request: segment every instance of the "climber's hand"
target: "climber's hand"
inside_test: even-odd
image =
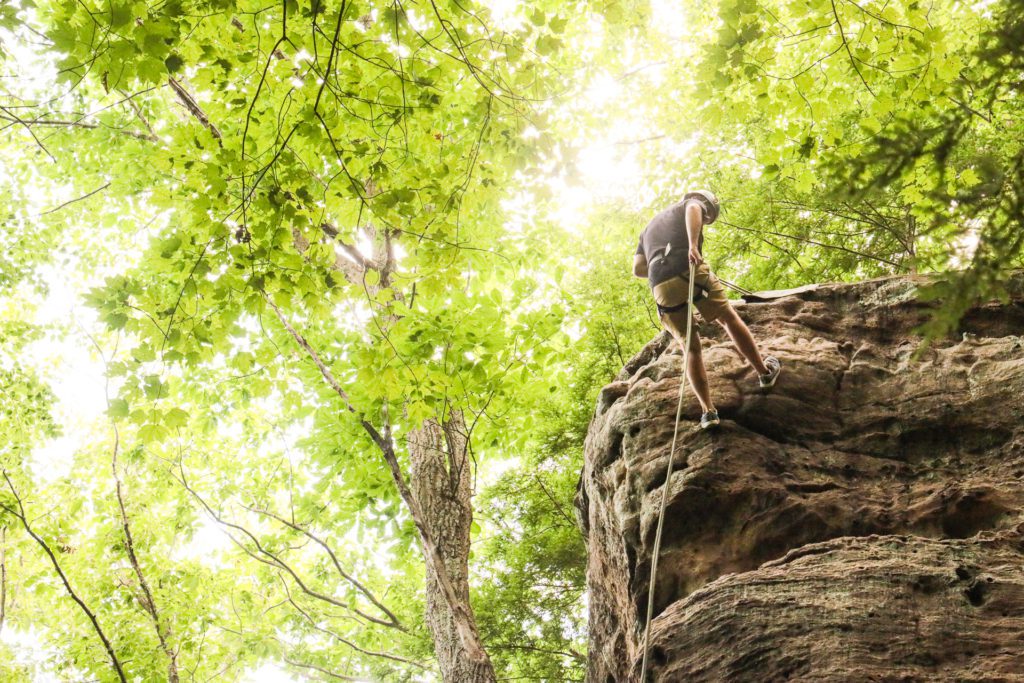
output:
[[[691,247],[689,250],[689,261],[692,265],[697,266],[703,263],[702,257],[697,248]]]

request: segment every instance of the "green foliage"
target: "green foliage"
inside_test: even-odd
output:
[[[585,254],[574,254],[574,258],[586,258],[562,284],[563,324],[573,338],[571,352],[560,357],[565,369],[562,380],[533,405],[536,413],[521,461],[486,492],[479,504],[480,515],[486,522],[479,545],[481,587],[476,606],[485,635],[507,678],[521,677],[554,681],[582,680],[586,672],[585,545],[573,507],[587,428],[600,390],[655,333],[654,312],[646,284],[628,274],[627,257],[619,246],[635,237],[635,223],[612,215],[597,215],[592,225],[576,240],[565,239],[558,247],[565,254],[573,243],[595,245]]]
[[[723,217],[707,230],[705,254],[718,273],[751,289],[913,272],[942,273],[927,294],[943,304],[925,332],[945,335],[980,297],[999,296],[1007,267],[1022,264],[1021,21],[1009,1],[979,12],[967,5],[868,1],[698,0],[668,22],[660,4],[528,2],[504,17],[482,4],[217,0],[128,1],[43,0],[0,6],[0,64],[16,86],[0,100],[5,174],[0,180],[0,452],[5,470],[0,527],[12,600],[5,627],[37,635],[53,649],[29,666],[0,648],[0,674],[117,680],[95,626],[54,573],[49,547],[80,600],[90,607],[130,679],[161,680],[171,660],[197,678],[239,679],[268,661],[310,677],[317,671],[383,680],[424,680],[438,673],[422,615],[424,570],[414,528],[366,424],[389,436],[407,473],[406,436],[425,421],[463,412],[481,478],[471,564],[474,608],[500,677],[579,681],[585,669],[585,549],[571,507],[596,394],[659,329],[645,284],[628,273],[636,235],[653,213],[696,186],[710,186],[723,200]],[[88,349],[108,384],[105,410],[89,425],[76,425],[56,397],[65,367],[47,355],[60,346]],[[571,193],[598,143],[624,151],[576,223],[563,225]],[[44,454],[65,427],[75,435],[66,467],[47,468]],[[61,283],[84,295],[85,315],[55,312]]]

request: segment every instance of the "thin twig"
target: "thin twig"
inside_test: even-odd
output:
[[[338,573],[383,612],[387,615],[394,627],[404,631],[407,631],[390,609],[389,609],[361,583],[343,569],[335,552],[326,542],[305,528],[279,516],[268,510],[245,506],[250,511],[267,516],[302,534],[322,547],[331,559]]]
[[[898,267],[897,263],[887,259],[837,245],[832,245],[815,241],[811,239],[768,230],[759,230],[734,224],[724,220],[720,219],[722,223],[736,229],[757,234],[764,232],[775,236],[782,237],[824,248],[841,251],[880,262],[894,267]]]
[[[285,590],[288,602],[304,617],[308,620],[314,629],[320,632],[330,636],[339,642],[363,654],[370,656],[377,657],[415,666],[421,669],[428,669],[428,667],[418,662],[391,653],[368,650],[359,646],[331,630],[318,625],[317,621],[307,612],[301,608],[291,595],[282,578],[282,584]]]
[[[873,97],[877,97],[865,79],[858,66],[856,58],[853,55],[846,38],[844,28],[834,1],[835,0],[831,0],[831,5],[838,27],[843,46],[847,53],[852,66],[860,79],[868,91]]]
[[[83,196],[65,202],[54,208],[39,214],[40,217],[54,213],[66,207],[71,204],[84,200],[100,192],[110,186],[110,181]]]

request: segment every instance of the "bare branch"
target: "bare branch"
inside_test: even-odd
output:
[[[205,127],[209,129],[214,138],[220,140],[222,137],[220,132],[215,125],[211,123],[205,113],[195,100],[182,84],[174,78],[169,76],[168,83],[179,99],[189,112]]]
[[[69,205],[86,199],[100,192],[110,186],[110,181],[83,196],[65,202],[54,208],[39,214],[40,217],[54,213]]]
[[[845,33],[844,28],[837,9],[834,0],[831,0],[831,5],[836,21],[843,46],[848,55],[851,64],[864,86],[873,97],[877,97],[865,79],[862,73],[857,65],[857,61],[850,48]]]
[[[866,258],[889,265],[895,268],[899,267],[898,264],[890,260],[863,252],[847,248],[842,246],[823,243],[811,239],[768,230],[759,230],[730,223],[722,219],[723,224],[736,229],[757,234],[764,232],[776,236],[786,238],[827,249],[842,251],[860,257]]]
[[[185,477],[184,469],[179,464],[180,474],[179,482],[200,504],[213,519],[224,527],[236,530],[248,538],[256,549],[256,553],[252,551],[241,542],[229,533],[229,538],[241,549],[254,560],[288,573],[302,592],[314,598],[349,611],[373,623],[383,626],[405,630],[401,625],[369,615],[347,603],[310,588],[297,572],[278,555],[264,547],[256,536],[243,526],[227,521],[210,506],[188,483]]]
[[[372,679],[352,677],[334,673],[328,670],[318,666],[301,662],[285,657],[284,661],[288,664],[296,667],[314,670],[337,680],[348,681],[355,681],[363,683],[373,683]]]
[[[0,106],[0,112],[6,114],[2,118],[22,126],[31,137],[38,147],[49,157],[51,161],[56,162],[56,160],[39,138],[35,134],[31,127],[30,122],[25,121],[19,117],[6,107]]]
[[[567,651],[558,650],[545,648],[522,644],[495,645],[493,644],[488,646],[493,650],[518,650],[533,651],[551,654],[555,654],[572,658],[580,662],[586,662],[586,657],[581,653],[571,648]]]
[[[315,630],[330,636],[339,642],[361,653],[369,656],[378,657],[415,666],[424,669],[429,668],[419,662],[386,652],[381,652],[369,650],[360,647],[349,640],[329,629],[319,626],[315,619],[298,605],[288,591],[286,584],[284,589],[288,595],[288,602],[304,617],[308,620]]]
[[[21,119],[13,116],[8,109],[0,108],[7,115],[0,115],[0,120],[5,120],[16,124],[23,125],[30,130],[32,126],[71,127],[92,130],[104,129],[138,139],[153,142],[159,142],[158,137],[124,129],[79,121],[74,121],[38,118],[32,119]]]
[[[267,516],[302,534],[323,548],[331,559],[338,573],[383,612],[384,612],[396,628],[407,630],[393,613],[363,585],[343,569],[334,550],[322,539],[304,527],[281,517],[271,511],[245,506],[250,511]]]
[[[133,97],[127,97],[126,100],[138,118],[143,124],[149,132],[151,140],[156,141],[159,139],[155,131],[149,121],[144,115],[141,108],[138,104],[135,103]]]

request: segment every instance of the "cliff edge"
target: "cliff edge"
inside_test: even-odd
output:
[[[963,320],[958,338],[936,343],[915,360],[920,341],[911,330],[928,318],[932,307],[915,296],[924,278],[898,277],[853,284],[824,285],[764,302],[737,305],[763,350],[781,359],[784,372],[770,395],[759,394],[756,380],[717,325],[702,325],[705,361],[722,424],[716,432],[698,431],[699,409],[691,394],[687,399],[668,500],[655,597],[649,681],[847,680],[852,681],[1024,681],[1024,272],[1013,278],[1011,301],[975,307]],[[577,504],[589,548],[590,683],[637,681],[653,543],[671,439],[681,368],[680,352],[664,333],[645,347],[601,393],[588,436]]]

